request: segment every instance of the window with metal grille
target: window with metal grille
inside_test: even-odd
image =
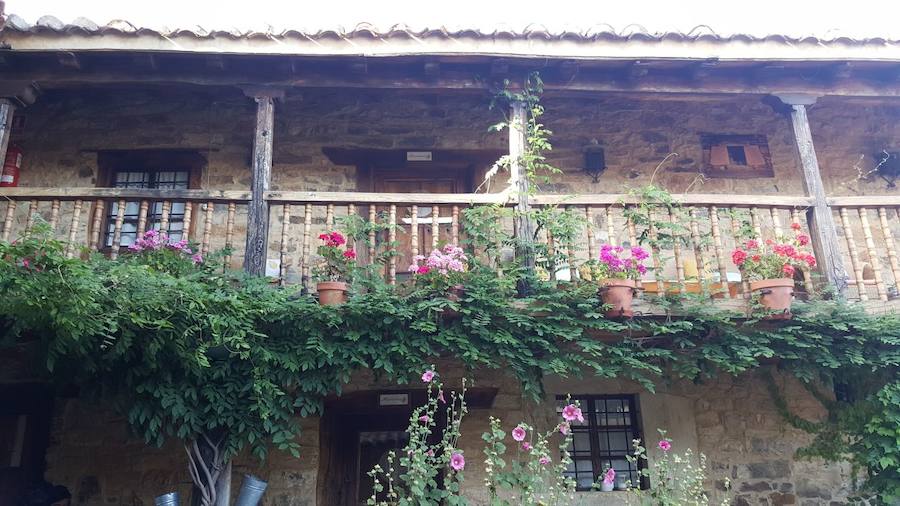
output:
[[[116,188],[139,189],[160,189],[164,190],[189,189],[190,171],[115,171],[112,187]],[[137,238],[137,232],[140,208],[140,201],[126,202],[124,217],[121,231],[120,246],[126,247],[132,244]],[[185,204],[181,202],[172,202],[169,209],[167,233],[172,240],[180,240],[183,235]],[[162,202],[151,202],[148,209],[146,229],[160,230],[164,211]],[[113,202],[109,209],[107,218],[106,237],[106,246],[112,246],[114,237],[115,223],[118,212],[118,202]]]
[[[579,491],[592,490],[593,483],[599,483],[607,469],[611,468],[615,470],[617,483],[621,481],[630,482],[631,486],[644,488],[639,471],[639,463],[628,462],[627,457],[633,453],[633,440],[642,438],[639,426],[639,417],[635,395],[597,395],[572,397],[569,402],[578,402],[585,419],[583,423],[575,421],[571,423],[572,442],[569,448],[572,462],[565,472],[565,476],[573,478]],[[558,397],[558,413],[567,402],[565,397]]]

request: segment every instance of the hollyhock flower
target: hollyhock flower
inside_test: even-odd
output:
[[[445,396],[444,398],[444,393],[442,389],[439,389],[438,392],[437,399],[442,403],[446,403]]]
[[[614,469],[610,468],[609,468],[604,475],[604,477],[603,482],[608,485],[613,484],[615,481],[616,473]]]
[[[532,445],[528,442],[523,442],[521,446],[522,446],[522,450],[526,451],[530,451],[532,449]]]
[[[520,426],[518,426],[512,430],[512,437],[515,441],[519,442],[524,441],[525,437],[526,437],[526,433],[525,429]]]
[[[785,264],[782,268],[782,272],[787,276],[792,278],[795,272],[795,268],[792,265],[788,264]]]
[[[357,256],[355,251],[351,249],[347,249],[343,254],[344,258],[349,259],[351,260],[356,259]]]
[[[800,223],[794,222],[791,224],[791,228],[798,231],[802,228],[801,227]]]
[[[465,461],[464,456],[460,453],[456,452],[451,455],[450,462],[450,467],[456,471],[460,471],[464,469],[465,465]]]
[[[742,265],[745,261],[747,257],[747,253],[744,251],[739,249],[735,249],[732,254],[732,260],[735,265]]]
[[[427,383],[431,382],[434,378],[435,376],[435,372],[431,369],[427,370],[423,373],[421,378],[423,382]]]
[[[558,429],[561,434],[565,436],[569,433],[570,429],[570,425],[567,423],[563,423],[559,425]]]
[[[563,418],[568,422],[577,421],[584,423],[584,418],[581,409],[577,406],[573,404],[569,404],[563,408],[562,413]]]
[[[659,449],[665,452],[668,452],[671,448],[671,443],[667,440],[660,440],[658,444]]]
[[[542,465],[548,465],[551,461],[548,457],[544,456],[543,456],[539,459],[539,463]]]
[[[796,239],[798,243],[802,246],[808,245],[810,242],[810,237],[804,234],[799,234],[801,235],[797,235]]]
[[[424,423],[428,423],[430,420],[429,416],[427,415],[423,415],[418,418],[419,422]]]
[[[433,455],[435,454],[433,449],[429,449],[426,453],[427,456],[431,457],[435,456]]]

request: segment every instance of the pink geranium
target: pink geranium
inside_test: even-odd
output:
[[[455,452],[451,455],[450,462],[450,467],[456,471],[460,471],[464,469],[465,465],[465,460],[463,455],[459,452]]]
[[[522,426],[518,426],[512,430],[512,438],[516,441],[520,442],[525,440],[526,435],[526,431]]]

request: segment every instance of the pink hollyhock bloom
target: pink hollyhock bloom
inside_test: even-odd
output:
[[[532,445],[528,442],[523,442],[522,445],[522,449],[525,451],[529,451],[532,449]]]
[[[432,370],[427,370],[423,373],[421,378],[423,382],[427,383],[431,382],[434,378],[436,373]]]
[[[659,449],[660,449],[665,452],[668,452],[671,448],[671,443],[667,440],[660,440],[658,444]]]
[[[616,472],[611,468],[606,471],[606,472],[604,476],[603,482],[608,485],[613,484],[615,481]]]
[[[430,419],[427,415],[422,415],[419,419],[420,422],[424,423],[428,423]]]
[[[452,454],[450,460],[450,464],[451,468],[457,471],[463,470],[465,466],[465,461],[464,456],[460,453],[457,452]]]
[[[526,434],[525,429],[520,426],[518,426],[512,430],[512,438],[516,441],[520,442],[525,440]]]
[[[563,418],[568,422],[577,421],[584,423],[584,418],[581,409],[577,406],[573,404],[569,404],[563,408],[562,413]]]
[[[563,435],[568,435],[570,428],[569,424],[567,423],[561,423],[558,428],[559,432]]]
[[[551,461],[548,457],[544,456],[543,456],[539,459],[539,463],[542,465],[548,465]]]
[[[429,449],[426,453],[427,456],[432,457],[434,456],[434,451],[433,449]]]
[[[446,403],[445,396],[444,398],[444,393],[442,389],[439,389],[437,397],[438,400],[443,403]]]

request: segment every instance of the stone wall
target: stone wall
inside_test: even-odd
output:
[[[726,377],[698,385],[676,382],[653,394],[628,381],[548,378],[547,401],[539,405],[523,397],[515,379],[495,371],[477,371],[469,376],[476,386],[500,387],[491,409],[473,409],[463,423],[460,445],[467,458],[464,490],[473,505],[485,504],[481,433],[487,429],[490,416],[500,417],[508,431],[522,420],[544,431],[558,423],[554,399],[559,394],[637,394],[644,434],[652,444],[657,428],[668,430],[678,452],[689,446],[708,456],[710,487],[716,497],[720,496],[713,483],[727,476],[734,484],[736,505],[845,505],[850,491],[848,467],[815,461],[803,462],[793,459],[794,451],[810,440],[808,436],[792,428],[781,419],[758,376],[749,374],[734,378]],[[184,452],[173,443],[160,450],[147,448],[140,440],[128,435],[124,420],[101,408],[91,407],[75,399],[61,402],[54,421],[46,478],[69,487],[78,505],[150,505],[155,494],[175,488],[187,495],[189,489]],[[264,463],[242,457],[235,462],[236,488],[242,473],[252,473],[270,481],[264,504],[315,506],[319,448],[318,423],[316,419],[303,420],[302,450],[299,460],[274,450]],[[813,420],[824,415],[823,409],[796,381],[778,376],[792,410]],[[622,493],[578,493],[576,504],[589,505],[627,504]],[[350,392],[372,388],[391,388],[391,384],[374,382],[367,374],[358,374],[345,391]],[[449,364],[440,368],[447,386],[458,385],[463,369]]]

